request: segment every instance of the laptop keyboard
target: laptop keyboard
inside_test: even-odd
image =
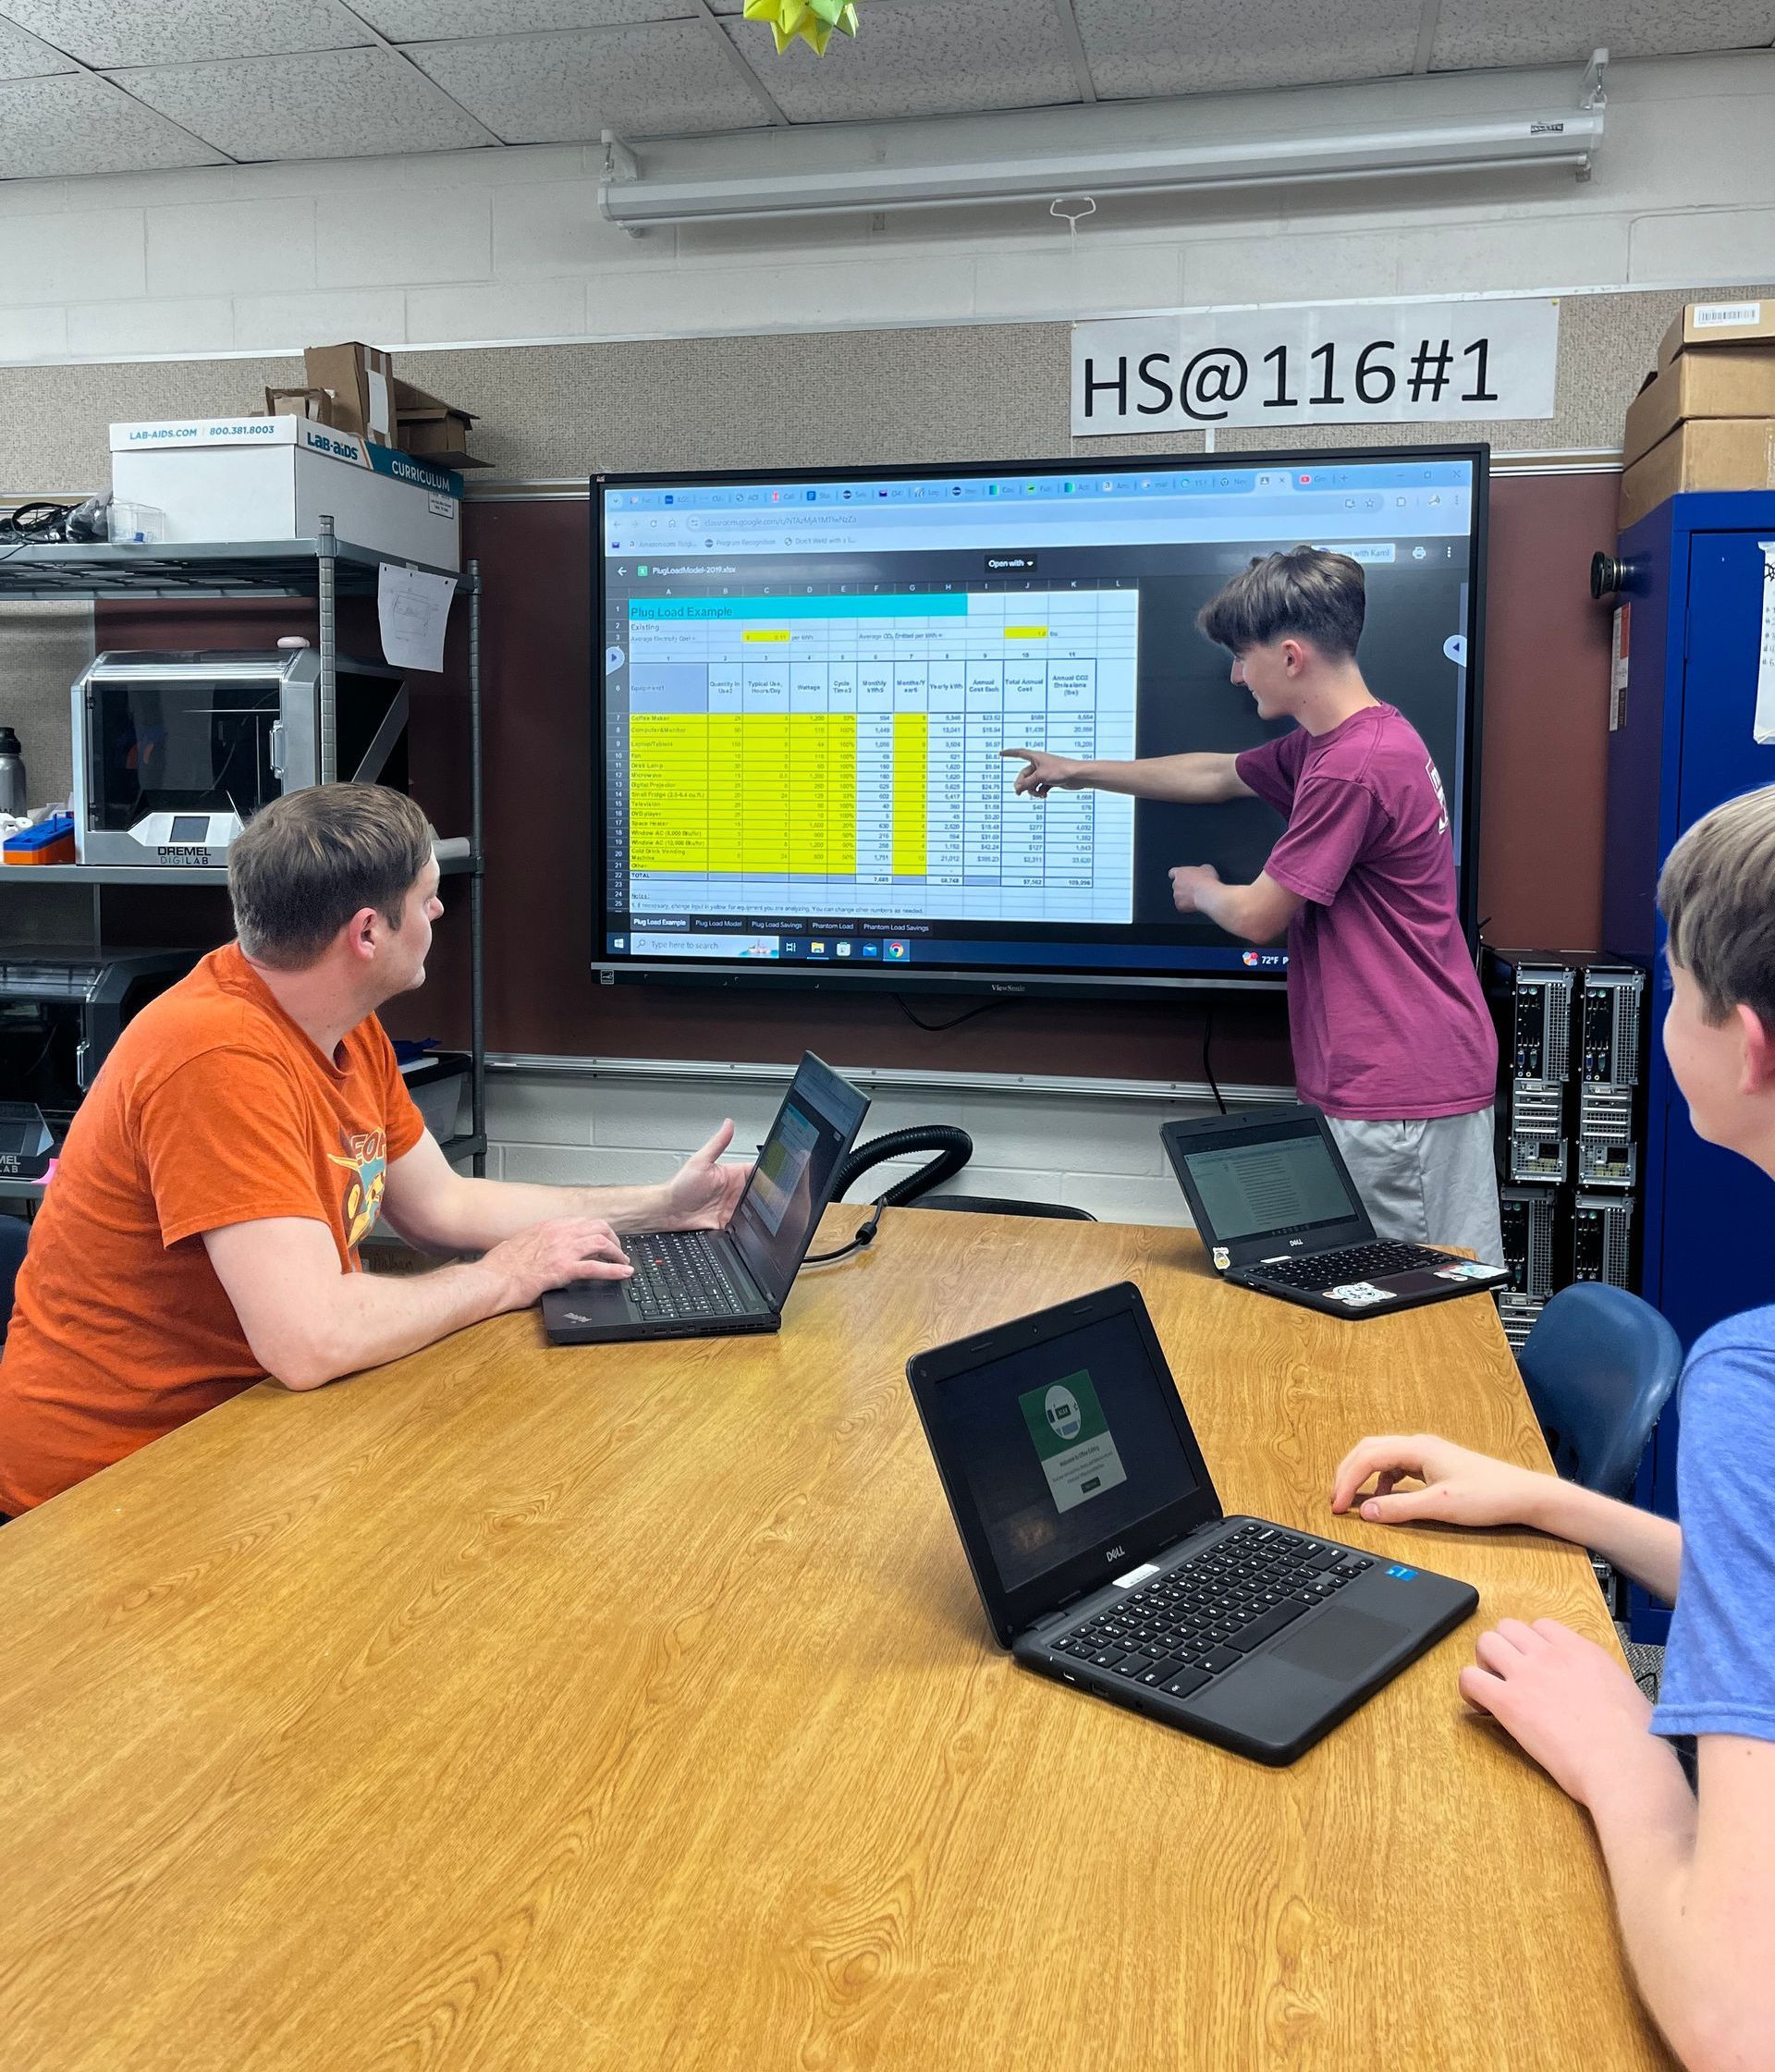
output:
[[[678,1321],[743,1314],[749,1306],[702,1232],[670,1232],[624,1239],[623,1249],[635,1271],[628,1285],[630,1294],[646,1321]]]
[[[1204,1553],[1166,1572],[1055,1644],[1057,1651],[1094,1668],[1181,1698],[1191,1696],[1244,1659],[1250,1651],[1375,1565],[1370,1558],[1258,1523],[1252,1522]]]
[[[1243,1270],[1289,1286],[1312,1291],[1346,1285],[1416,1269],[1449,1266],[1452,1263],[1448,1254],[1405,1242],[1383,1241],[1302,1257],[1250,1263]]]

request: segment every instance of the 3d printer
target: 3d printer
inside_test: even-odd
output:
[[[99,655],[71,687],[75,809],[78,854],[82,864],[186,866],[226,864],[229,843],[254,812],[277,795],[324,781],[326,776],[407,789],[408,693],[400,673],[380,663],[338,658],[332,712],[323,710],[319,654],[312,647],[264,651],[109,652]]]

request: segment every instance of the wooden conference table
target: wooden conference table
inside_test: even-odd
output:
[[[901,1373],[910,1351],[1126,1276],[1141,1281],[1225,1503],[1323,1531],[1333,1464],[1365,1429],[1431,1428],[1536,1465],[1547,1461],[1489,1303],[1477,1298],[1353,1325],[1217,1285],[1183,1231],[892,1211],[872,1253],[802,1281],[780,1337],[551,1352],[534,1312],[500,1319],[379,1372],[308,1396],[261,1386],[0,1533],[0,2058],[29,2070],[643,2067],[1196,2068],[1669,2066],[1626,1977],[1588,1824],[1550,1784],[1461,1705],[1453,1683],[1480,1627],[1463,1627],[1290,1771],[1271,1772],[1017,1669],[991,1644]],[[1352,1521],[1350,1540],[1473,1578],[1487,1619],[1553,1615],[1611,1640],[1585,1556],[1526,1533],[1388,1532]]]

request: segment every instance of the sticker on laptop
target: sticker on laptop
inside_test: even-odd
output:
[[[1328,1296],[1347,1306],[1360,1307],[1398,1299],[1396,1292],[1381,1288],[1366,1281],[1332,1287],[1325,1292]]]
[[[1212,1249],[1212,1259],[1216,1269],[1226,1270],[1230,1265],[1230,1248],[1223,1245],[1215,1245]]]
[[[1472,1261],[1460,1261],[1443,1269],[1434,1269],[1436,1277],[1457,1281],[1494,1280],[1502,1269],[1496,1266]]]

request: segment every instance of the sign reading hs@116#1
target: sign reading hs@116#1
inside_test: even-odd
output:
[[[1074,435],[1134,434],[1216,427],[1547,418],[1554,414],[1559,306],[1554,299],[1214,312],[1078,324],[1071,332],[1071,426]]]

